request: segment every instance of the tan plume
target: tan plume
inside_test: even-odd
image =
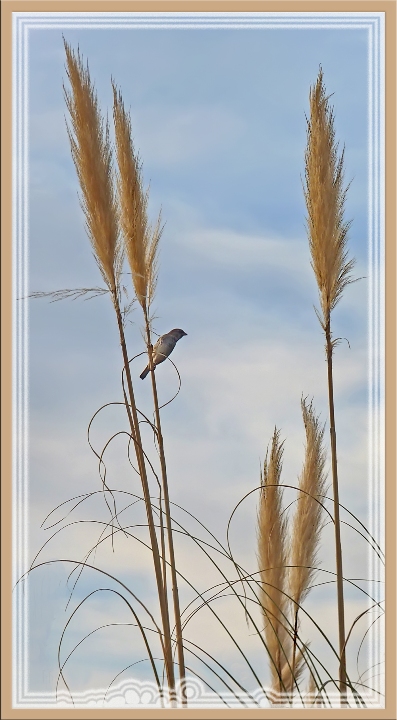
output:
[[[307,122],[307,144],[305,156],[305,197],[308,214],[307,225],[312,264],[319,290],[321,310],[319,317],[324,329],[329,319],[330,314],[340,299],[345,287],[352,282],[351,272],[355,262],[354,259],[348,259],[347,244],[347,235],[351,222],[344,222],[344,210],[348,186],[344,189],[344,149],[338,157],[338,146],[335,141],[334,114],[325,91],[321,67],[316,84],[310,90],[309,98],[310,108],[310,118]]]
[[[323,524],[321,502],[326,491],[325,460],[325,453],[323,445],[324,429],[315,413],[312,403],[308,404],[305,398],[301,400],[302,415],[306,434],[305,459],[299,482],[300,490],[294,516],[291,535],[290,554],[289,593],[298,606],[306,597],[314,577],[321,532]]]
[[[67,74],[71,87],[70,91],[64,88],[66,104],[69,112],[71,125],[68,129],[72,157],[76,168],[81,190],[81,204],[85,216],[88,235],[93,249],[95,258],[103,278],[113,295],[117,293],[123,258],[123,252],[119,234],[118,214],[113,182],[112,157],[108,125],[102,119],[95,90],[90,78],[88,63],[85,67],[80,53],[75,54],[68,43],[64,41],[67,65]]]
[[[137,298],[143,309],[147,312],[153,300],[157,282],[157,266],[158,247],[162,232],[161,217],[161,212],[154,226],[150,225],[148,221],[148,210],[149,190],[143,188],[142,164],[133,144],[130,115],[126,112],[121,94],[113,82],[113,95],[114,99],[113,112],[118,168],[118,188],[121,216],[121,225],[123,233],[125,248],[131,270],[134,287]]]
[[[268,651],[271,659],[270,666],[272,677],[272,690],[276,695],[285,692],[285,687],[283,681],[285,674],[285,665],[290,653],[291,643],[287,628],[287,598],[285,594],[287,550],[287,533],[286,520],[282,513],[282,499],[281,490],[279,486],[281,477],[283,448],[279,431],[275,428],[270,451],[266,456],[261,483],[261,491],[258,514],[258,558],[261,585],[260,600],[265,625],[264,630]]]

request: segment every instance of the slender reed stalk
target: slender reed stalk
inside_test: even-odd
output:
[[[162,231],[160,214],[154,227],[149,226],[147,214],[148,192],[143,190],[142,167],[133,145],[130,118],[125,109],[121,94],[113,83],[114,103],[113,109],[118,165],[119,171],[118,184],[121,212],[121,223],[127,257],[130,265],[136,297],[143,311],[155,414],[155,423],[161,469],[162,485],[166,522],[174,611],[179,673],[182,691],[182,702],[186,706],[185,681],[185,667],[180,608],[169,498],[166,462],[153,360],[150,324],[150,310],[157,283],[157,252]],[[166,566],[164,563],[163,580],[165,591],[167,586]]]
[[[280,698],[283,691],[285,692],[286,660],[290,656],[291,640],[285,626],[285,616],[287,612],[287,597],[285,593],[287,554],[287,519],[282,513],[282,490],[278,487],[281,477],[283,447],[280,441],[280,432],[275,428],[272,440],[270,455],[266,454],[261,482],[261,491],[258,514],[258,560],[260,573],[261,589],[259,598],[265,623],[265,635],[269,653],[273,660],[270,664],[272,679],[272,690],[276,698]]]
[[[67,72],[72,91],[65,90],[65,98],[71,121],[71,126],[68,130],[72,154],[82,193],[81,203],[86,219],[87,230],[97,264],[111,295],[116,314],[129,397],[126,407],[131,429],[144,496],[164,634],[162,643],[168,683],[173,698],[175,686],[170,628],[166,598],[164,591],[159,552],[150,496],[149,487],[129,364],[120,305],[120,288],[119,281],[124,255],[124,250],[119,231],[119,214],[113,183],[112,155],[109,137],[109,130],[102,120],[95,91],[91,81],[88,66],[84,67],[80,53],[76,55],[65,41]]]
[[[128,389],[129,393],[130,406],[127,410],[135,446],[139,472],[141,477],[151,543],[158,592],[164,633],[164,657],[172,704],[175,702],[175,683],[174,666],[172,656],[172,650],[171,635],[168,606],[160,560],[160,556],[153,514],[142,443],[136,406],[134,395],[130,370],[120,309],[117,307],[116,311]]]
[[[290,567],[289,576],[289,593],[292,603],[294,632],[291,668],[291,692],[293,688],[293,682],[297,680],[303,669],[303,663],[297,664],[297,641],[299,624],[298,619],[299,607],[307,595],[314,578],[321,529],[323,525],[322,518],[322,507],[314,498],[321,500],[326,491],[326,482],[324,469],[325,461],[325,452],[323,446],[324,427],[320,426],[319,419],[316,415],[313,406],[302,399],[301,406],[306,435],[305,460],[299,480],[299,495],[293,521],[290,540],[289,563]]]
[[[318,286],[320,302],[320,310],[316,312],[325,336],[325,344],[327,365],[330,433],[334,506],[336,562],[340,663],[339,670],[340,689],[342,705],[346,703],[346,667],[342,551],[340,531],[338,475],[333,382],[333,351],[339,339],[332,339],[331,324],[331,313],[341,298],[345,287],[352,282],[351,272],[355,259],[348,259],[347,238],[350,223],[344,221],[344,208],[348,186],[344,188],[344,150],[338,157],[338,145],[335,141],[334,120],[334,112],[330,106],[323,82],[323,74],[321,66],[316,83],[310,90],[309,98],[310,106],[310,118],[307,122],[307,145],[305,155],[305,184],[304,191],[308,215],[307,226],[312,265]]]

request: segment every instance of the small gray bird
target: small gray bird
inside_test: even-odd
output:
[[[159,337],[153,348],[153,358],[154,366],[156,366],[165,360],[172,352],[176,344],[182,337],[188,335],[182,329],[174,329],[169,332]],[[148,364],[140,376],[143,380],[148,374],[150,369]]]

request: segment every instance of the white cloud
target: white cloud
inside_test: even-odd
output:
[[[296,279],[304,282],[311,271],[307,240],[302,238],[288,239],[277,237],[272,238],[248,235],[225,229],[197,228],[199,229],[177,235],[171,242],[178,247],[179,252],[194,252],[199,258],[209,262],[222,264],[227,272],[229,266],[239,268],[243,271],[261,270],[267,273],[279,271],[294,275]]]

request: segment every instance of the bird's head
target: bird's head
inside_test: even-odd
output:
[[[182,338],[182,337],[187,335],[188,334],[181,329],[172,329],[169,334],[173,336],[177,341]]]

